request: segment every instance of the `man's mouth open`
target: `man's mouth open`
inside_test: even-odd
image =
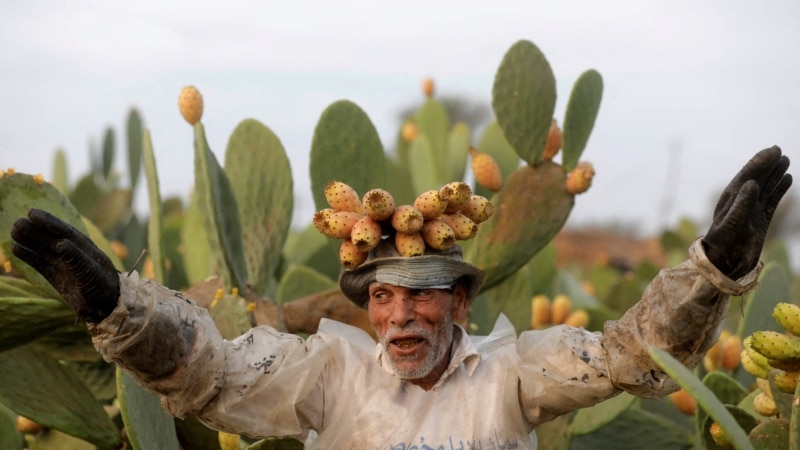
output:
[[[403,356],[410,355],[418,351],[426,342],[424,338],[417,336],[407,336],[394,338],[390,342],[391,346],[397,354]]]

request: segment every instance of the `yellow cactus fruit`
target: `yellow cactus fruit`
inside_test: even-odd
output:
[[[452,213],[460,211],[470,200],[472,194],[472,190],[466,183],[460,182],[451,182],[440,188],[438,192],[441,199],[447,203],[444,213]]]
[[[362,207],[364,214],[377,221],[381,221],[391,217],[395,208],[395,201],[393,197],[388,191],[378,188],[374,188],[365,193],[362,199]]]
[[[434,219],[425,221],[420,231],[421,234],[427,246],[440,251],[448,250],[455,245],[455,235],[452,229],[445,222],[440,219]]]
[[[477,224],[470,219],[465,215],[459,212],[457,212],[450,214],[446,213],[441,215],[440,219],[446,223],[452,229],[457,240],[465,240],[473,238],[477,232]]]
[[[374,248],[380,243],[382,232],[380,224],[369,216],[362,216],[353,226],[350,234],[351,240],[358,251],[363,252],[368,252]]]
[[[44,176],[41,174],[37,174],[33,176],[33,178],[34,182],[38,185],[42,185],[44,182]]]
[[[767,330],[757,331],[752,334],[751,345],[754,350],[769,359],[782,360],[796,359],[800,358],[800,340],[787,336],[786,334]]]
[[[545,294],[536,294],[531,300],[531,329],[536,330],[547,328],[552,323],[551,318],[551,301]]]
[[[358,213],[363,213],[361,205],[361,198],[355,189],[343,182],[334,180],[327,185],[324,190],[324,194],[327,202],[334,209],[338,211],[346,211]]]
[[[591,185],[592,180],[595,174],[592,164],[588,162],[579,162],[575,168],[567,175],[566,184],[566,189],[569,194],[579,194],[588,190]]]
[[[570,314],[565,320],[563,324],[579,328],[584,328],[589,325],[590,318],[588,312],[582,309],[578,309],[570,313]]]
[[[44,430],[44,427],[38,423],[26,417],[22,416],[17,416],[16,421],[16,427],[19,432],[26,434],[36,434]]]
[[[669,399],[678,410],[684,414],[689,415],[695,415],[697,408],[697,402],[685,389],[681,389],[669,395]]]
[[[421,228],[425,219],[422,214],[418,209],[411,205],[401,205],[394,209],[391,219],[391,226],[400,233],[411,234],[417,233]]]
[[[473,147],[469,147],[469,152],[471,156],[471,166],[473,174],[477,183],[490,191],[497,192],[502,188],[503,183],[502,174],[498,165],[494,158],[487,154],[479,151]]]
[[[717,445],[722,448],[733,448],[733,443],[721,427],[718,422],[715,421],[710,425],[709,432],[712,438]]]
[[[776,372],[774,378],[774,384],[776,388],[782,392],[789,393],[794,393],[797,387],[798,381],[798,376],[800,376],[800,371],[790,372],[780,370]]]
[[[547,140],[542,158],[547,161],[552,160],[561,148],[562,144],[562,132],[555,119],[552,119],[551,126],[549,130]]]
[[[191,125],[194,125],[201,120],[203,112],[203,98],[197,87],[189,85],[183,88],[180,93],[178,100],[178,104],[179,110],[184,119]]]
[[[417,210],[419,210],[425,220],[430,220],[438,218],[443,213],[447,206],[447,202],[441,199],[437,190],[429,190],[421,194],[414,200],[413,205]]]
[[[431,98],[434,94],[434,80],[431,78],[424,78],[422,82],[422,91],[426,98]]]
[[[336,211],[330,215],[326,221],[327,226],[323,232],[327,236],[339,239],[346,239],[350,238],[353,227],[357,221],[366,216],[357,213],[346,211]]]
[[[128,255],[128,249],[125,244],[118,240],[112,240],[109,244],[113,252],[121,259],[125,259]]]
[[[756,378],[756,384],[759,389],[763,392],[767,394],[770,398],[774,398],[773,397],[769,380],[764,378]]]
[[[12,267],[11,262],[6,260],[6,261],[3,262],[3,267],[5,272],[7,273],[11,273],[12,271]]]
[[[753,407],[755,411],[759,414],[763,416],[768,417],[774,416],[778,414],[778,409],[776,404],[774,400],[764,392],[761,392],[754,397],[753,402]]]
[[[461,212],[477,224],[484,222],[493,214],[493,204],[485,197],[478,195],[472,195],[466,205],[462,208]]]
[[[742,343],[739,337],[736,335],[731,334],[722,342],[721,361],[721,366],[726,370],[730,372],[738,368],[741,363],[741,353],[743,349]]]
[[[760,365],[752,357],[751,359],[751,354],[757,354],[753,351],[748,351],[746,347],[740,354],[741,365],[744,370],[755,377],[760,378],[766,379],[769,375],[769,369]],[[761,356],[763,359],[763,355],[758,355]]]
[[[419,132],[418,126],[412,122],[405,122],[401,129],[401,136],[404,141],[408,143],[412,142],[418,136]]]
[[[551,319],[553,324],[563,324],[572,311],[572,304],[570,298],[562,293],[554,297],[551,310]]]
[[[422,235],[418,232],[411,234],[402,233],[398,231],[395,235],[395,247],[399,255],[406,257],[421,256],[425,253],[425,243]]]
[[[778,303],[774,308],[772,316],[785,330],[795,336],[800,337],[800,306],[789,303]]]
[[[356,247],[351,240],[345,239],[340,243],[339,256],[340,262],[346,269],[354,269],[363,263],[367,258],[369,252],[360,252]]]
[[[15,174],[15,170],[16,169],[8,167],[6,171],[7,175],[12,176]]]
[[[239,435],[218,431],[218,440],[221,450],[239,450],[240,446],[240,437]]]

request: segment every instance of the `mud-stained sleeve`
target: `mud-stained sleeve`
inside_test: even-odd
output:
[[[756,268],[739,280],[730,280],[707,260],[699,238],[690,249],[691,259],[673,268],[663,270],[648,286],[641,300],[629,310],[620,320],[606,322],[604,329],[604,344],[609,356],[608,361],[612,382],[618,388],[643,397],[660,397],[675,391],[680,387],[664,374],[648,355],[648,346],[656,346],[669,353],[690,369],[698,365],[707,351],[717,341],[730,304],[730,295],[742,295],[753,288],[763,265],[759,262]]]
[[[326,344],[313,337],[306,342],[294,335],[282,334],[268,327],[257,327],[233,341],[226,341],[220,335],[208,312],[177,292],[172,291],[150,280],[140,280],[136,273],[121,275],[121,301],[110,317],[98,324],[90,325],[94,344],[106,360],[117,363],[146,389],[160,396],[162,407],[174,417],[194,415],[215,428],[255,437],[276,436],[302,437],[309,429],[314,429],[322,420],[322,399],[321,372],[327,361]]]

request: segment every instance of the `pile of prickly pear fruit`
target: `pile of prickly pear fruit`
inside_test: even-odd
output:
[[[422,256],[428,248],[444,251],[450,248],[459,240],[466,240],[474,237],[477,231],[478,224],[488,219],[493,213],[493,205],[484,196],[473,195],[470,186],[462,182],[450,182],[439,189],[423,192],[410,204],[396,206],[394,197],[386,189],[372,188],[361,197],[354,188],[341,181],[333,181],[325,187],[325,197],[330,207],[320,210],[314,215],[313,224],[324,235],[341,240],[338,259],[345,268],[354,269],[365,261],[370,251],[384,239],[392,239],[399,255],[407,257]]]

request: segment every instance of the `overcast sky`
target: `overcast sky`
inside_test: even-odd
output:
[[[307,224],[314,212],[308,178],[308,156],[314,128],[323,110],[335,100],[348,99],[362,107],[372,119],[387,147],[393,142],[398,110],[421,98],[420,80],[432,76],[441,95],[462,95],[489,104],[494,74],[506,50],[518,39],[531,40],[545,53],[555,73],[559,97],[555,114],[561,123],[573,81],[589,67],[602,73],[605,89],[598,119],[583,158],[593,163],[597,173],[591,190],[578,198],[568,225],[629,223],[646,233],[657,232],[686,216],[706,226],[718,192],[754,152],[777,143],[795,162],[795,175],[800,161],[800,1],[659,1],[577,2],[512,1],[230,2],[84,2],[3,0],[0,4],[0,166],[51,177],[54,151],[63,147],[68,153],[71,182],[88,171],[88,141],[100,142],[104,128],[112,125],[121,136],[128,108],[137,107],[152,133],[163,196],[187,196],[193,181],[192,131],[177,112],[176,99],[182,85],[195,84],[205,96],[204,120],[210,144],[221,162],[228,137],[239,121],[252,116],[271,128],[283,142],[292,162],[296,197],[295,224]],[[137,205],[146,205],[144,185],[140,186]],[[126,175],[124,154],[118,157],[117,168]]]

